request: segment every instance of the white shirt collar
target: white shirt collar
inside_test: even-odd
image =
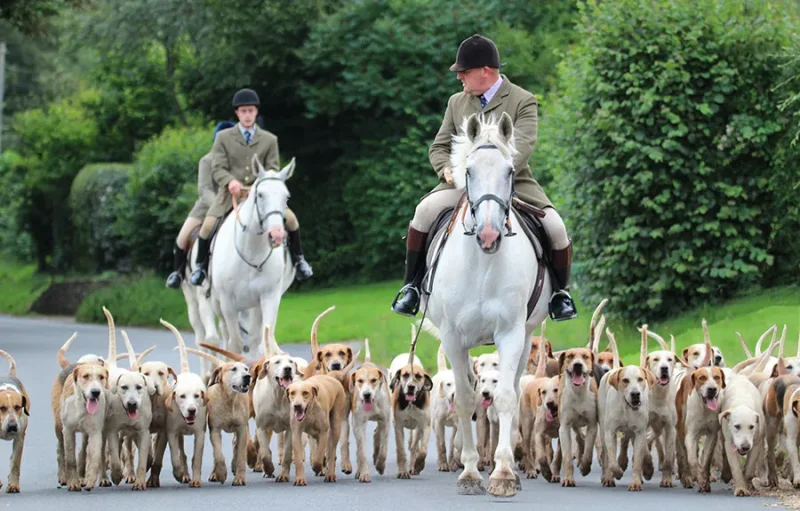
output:
[[[498,79],[483,95],[487,103],[490,102],[497,92],[502,84],[503,79],[501,75]]]
[[[237,125],[243,137],[244,137],[245,132],[249,132],[251,136],[251,140],[254,135],[255,135],[256,127],[258,125],[254,124],[250,129],[246,129],[239,123],[237,123]]]

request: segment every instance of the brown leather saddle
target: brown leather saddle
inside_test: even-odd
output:
[[[542,209],[526,203],[514,197],[512,201],[511,211],[516,214],[523,232],[533,245],[537,260],[538,266],[535,285],[527,304],[527,317],[530,317],[541,295],[545,277],[547,271],[552,271],[550,257],[550,241],[544,230],[540,219],[546,214]],[[435,274],[442,251],[449,237],[466,213],[466,194],[463,194],[455,208],[449,208],[441,212],[433,224],[426,242],[426,273],[421,285],[421,292],[430,295]]]

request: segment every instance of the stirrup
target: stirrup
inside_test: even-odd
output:
[[[418,313],[420,301],[420,292],[418,288],[411,283],[403,286],[396,295],[392,303],[392,311],[398,314],[406,316],[413,317]],[[397,306],[399,301],[404,299],[408,296],[408,292],[413,290],[417,295],[417,300],[410,312],[403,310],[398,310]]]
[[[567,291],[562,289],[552,295],[549,302],[549,315],[552,320],[558,322],[573,319],[577,316],[577,311],[573,299]],[[558,311],[554,310],[554,303],[559,303],[562,309]],[[565,314],[564,309],[568,309]]]

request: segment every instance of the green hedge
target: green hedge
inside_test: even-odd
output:
[[[613,2],[587,2],[582,8],[581,41],[562,61],[559,78],[560,100],[545,128],[546,165],[555,170],[564,194],[564,216],[568,218],[582,275],[577,276],[588,304],[609,296],[630,321],[651,321],[684,311],[699,302],[725,298],[757,282],[774,263],[775,254],[769,242],[774,227],[773,218],[784,213],[775,208],[775,149],[788,127],[788,117],[778,110],[774,86],[782,79],[777,56],[792,30],[786,4],[744,4],[701,0],[695,3],[643,0],[620,0]]]
[[[96,272],[110,269],[123,270],[129,268],[128,241],[115,230],[115,223],[120,213],[118,196],[123,192],[133,165],[116,163],[97,163],[87,165],[80,171],[73,181],[70,192],[69,199],[75,235],[73,239],[74,253],[73,270]]]
[[[199,159],[212,148],[213,127],[169,128],[143,146],[137,154],[128,182],[118,203],[119,217],[116,222],[117,232],[127,240],[134,265],[164,271],[171,268],[174,239],[197,197],[197,178]]]

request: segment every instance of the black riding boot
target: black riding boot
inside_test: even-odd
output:
[[[197,268],[192,274],[190,282],[192,285],[197,286],[201,285],[206,278],[209,258],[210,244],[210,239],[204,239],[198,236],[197,241],[198,245]]]
[[[296,280],[301,281],[305,280],[311,277],[313,273],[311,266],[304,258],[301,243],[299,228],[295,231],[287,230],[289,241],[289,248],[291,257],[296,270]]]
[[[550,317],[555,321],[563,321],[575,318],[577,315],[577,310],[573,300],[568,291],[572,258],[572,244],[570,243],[565,249],[557,250],[553,250],[551,254],[551,258],[557,289],[550,299],[549,308]]]
[[[179,289],[183,279],[186,263],[186,252],[176,244],[173,250],[174,260],[174,270],[168,277],[166,283],[166,287],[173,289]]]
[[[404,286],[397,294],[392,305],[392,310],[396,313],[403,315],[412,317],[416,315],[418,311],[420,303],[420,287],[424,274],[426,256],[425,249],[425,243],[428,233],[423,233],[416,230],[409,226],[407,240],[406,265],[405,271]]]

